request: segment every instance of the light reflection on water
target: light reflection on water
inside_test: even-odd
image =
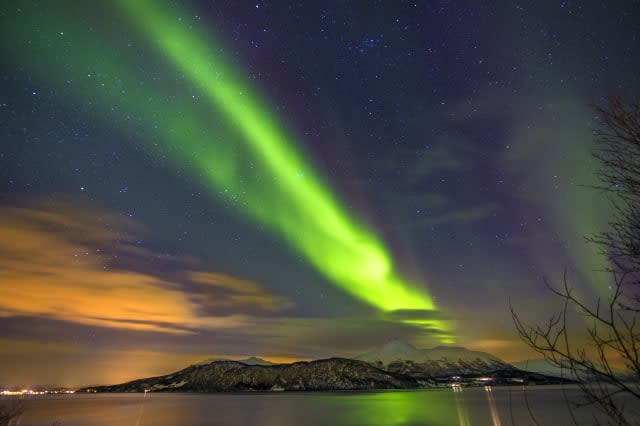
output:
[[[502,426],[499,413],[498,412],[495,399],[493,395],[493,390],[491,386],[484,386],[485,394],[487,398],[488,405],[490,412],[492,423],[493,426]]]
[[[456,407],[458,418],[458,424],[461,426],[471,426],[469,419],[468,412],[467,408],[463,401],[461,401],[461,396],[459,395],[459,391],[455,391],[454,399]]]
[[[482,425],[499,426],[511,424],[513,418],[516,424],[533,424],[524,401],[523,387],[478,387],[455,392],[450,389],[410,391],[318,393],[172,394],[121,394],[55,395],[29,398],[25,400],[25,413],[19,425],[48,426],[58,420],[62,426],[94,426],[118,425],[149,426],[224,425],[233,426],[258,424],[267,426],[330,425],[417,425]],[[539,424],[572,424],[562,388],[553,386],[526,387],[526,396]],[[584,419],[586,424],[592,424],[592,410],[577,411],[578,419]],[[565,387],[568,398],[576,398],[580,393],[575,387]]]

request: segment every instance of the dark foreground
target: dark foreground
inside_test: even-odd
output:
[[[323,393],[288,392],[268,393],[212,394],[155,393],[141,394],[83,394],[34,397],[25,400],[25,412],[20,425],[48,426],[57,421],[63,426],[150,425],[156,426],[219,425],[233,426],[246,425],[310,426],[321,425],[421,425],[534,425],[527,408],[526,399],[538,423],[542,425],[573,424],[567,407],[566,398],[574,400],[581,394],[574,385],[563,386],[548,386],[468,388],[456,393],[450,389],[403,391]],[[579,424],[593,424],[593,410],[582,408],[575,413]]]

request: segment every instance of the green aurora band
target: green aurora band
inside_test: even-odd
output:
[[[158,51],[169,65],[173,65],[209,103],[206,113],[183,100],[168,101],[160,94],[168,90],[160,84],[139,84],[144,74],[132,64],[141,59],[130,57],[95,37],[88,39],[85,28],[63,14],[35,12],[24,22],[11,22],[10,34],[14,39],[14,55],[24,55],[24,41],[20,34],[32,28],[63,29],[58,43],[48,41],[41,51],[33,53],[33,72],[51,81],[51,71],[76,75],[75,97],[87,99],[88,94],[118,108],[102,108],[101,113],[129,128],[148,133],[159,127],[157,138],[139,138],[139,140],[163,141],[161,144],[149,143],[150,147],[167,156],[180,170],[187,166],[215,195],[220,195],[241,213],[283,238],[331,282],[358,299],[383,312],[403,310],[419,312],[415,317],[402,322],[432,331],[442,343],[454,341],[447,322],[428,317],[437,308],[428,293],[409,284],[394,270],[390,254],[378,237],[343,208],[331,191],[298,150],[296,142],[282,126],[255,90],[241,78],[241,74],[224,56],[208,34],[198,32],[196,26],[175,17],[189,13],[161,7],[158,2],[120,0],[119,4],[130,21]],[[420,311],[425,311],[426,318],[421,318]],[[61,60],[58,56],[74,59]]]

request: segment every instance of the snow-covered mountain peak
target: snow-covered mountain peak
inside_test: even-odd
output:
[[[392,340],[366,353],[359,355],[356,359],[362,360],[370,362],[375,361],[380,361],[384,363],[388,363],[397,360],[413,359],[420,356],[420,351],[410,344],[397,340]]]
[[[384,365],[397,361],[410,361],[416,363],[422,363],[434,361],[453,362],[480,362],[488,364],[503,363],[500,359],[490,354],[483,352],[469,350],[463,347],[455,346],[438,346],[428,349],[418,349],[408,343],[396,340],[392,340],[377,348],[356,357],[357,359],[373,363],[381,363]]]
[[[440,350],[459,351],[466,351],[467,349],[463,347],[459,346],[449,346],[441,345],[433,348],[430,350]]]
[[[398,340],[392,340],[387,342],[377,349],[389,352],[412,352],[418,350],[414,346],[408,343]]]

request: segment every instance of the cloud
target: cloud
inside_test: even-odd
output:
[[[127,346],[115,348],[102,347],[98,350],[89,345],[51,340],[41,341],[26,340],[19,338],[0,338],[0,361],[4,367],[3,380],[7,383],[29,387],[36,385],[51,384],[63,386],[76,387],[99,383],[120,383],[138,378],[166,374],[202,360],[215,354],[208,352],[174,352],[170,350],[161,350]]]
[[[287,298],[274,296],[268,293],[260,286],[254,282],[219,273],[197,271],[190,274],[191,282],[200,284],[199,291],[194,297],[206,308],[218,311],[232,309],[236,311],[240,309],[247,310],[270,312],[282,311],[294,305]]]
[[[441,135],[417,155],[413,150],[406,153],[407,158],[411,160],[405,172],[405,176],[408,181],[413,184],[423,183],[436,176],[444,174],[453,174],[465,170],[468,165],[463,161],[464,156],[457,154],[453,147],[460,149],[465,146],[466,140],[460,136],[448,135],[444,136]]]
[[[193,295],[182,282],[169,281],[154,275],[117,266],[117,259],[128,253],[130,258],[155,258],[156,254],[135,245],[134,233],[142,228],[118,215],[106,212],[61,197],[56,200],[32,200],[23,206],[0,207],[0,292],[0,317],[37,317],[68,321],[85,325],[176,334],[192,333],[195,329],[240,327],[247,324],[246,310],[271,312],[288,306],[285,299],[272,297],[257,284],[225,275],[203,272],[177,271],[201,283],[225,291],[216,293],[216,303],[211,301],[212,295],[203,288]],[[224,307],[224,312],[216,312],[215,307]]]
[[[374,347],[395,339],[411,342],[421,341],[428,346],[439,344],[441,338],[449,336],[447,332],[440,331],[421,324],[412,324],[393,318],[388,318],[384,315],[368,317],[297,317],[263,318],[251,329],[253,342],[260,342],[261,353],[278,356],[320,358],[324,357],[357,355]]]
[[[386,319],[398,321],[409,320],[445,320],[452,319],[445,315],[442,311],[437,310],[415,309],[400,309],[392,311],[386,312],[384,315]]]
[[[431,226],[447,224],[462,224],[475,222],[486,218],[494,214],[498,209],[498,205],[494,203],[486,203],[462,209],[454,209],[443,214],[430,217],[415,221],[415,226]]]

